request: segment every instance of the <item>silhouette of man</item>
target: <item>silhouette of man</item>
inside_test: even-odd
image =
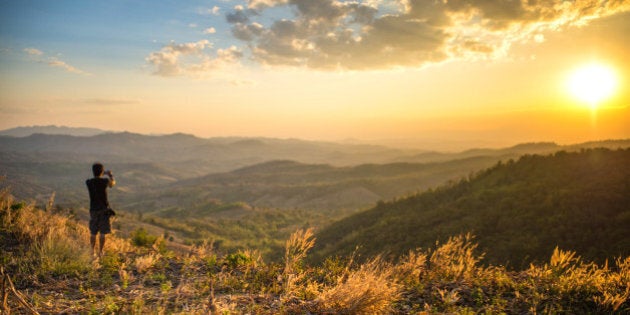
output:
[[[96,242],[97,234],[100,233],[100,241],[98,253],[98,257],[102,257],[105,240],[105,235],[111,233],[111,228],[110,217],[113,213],[110,208],[107,196],[107,188],[111,188],[115,185],[115,181],[111,171],[104,171],[104,166],[100,163],[94,163],[92,166],[93,178],[86,180],[86,184],[88,188],[90,201],[90,220],[89,224],[90,236],[90,241],[93,257],[97,257],[96,248]],[[108,177],[102,177],[105,173]]]

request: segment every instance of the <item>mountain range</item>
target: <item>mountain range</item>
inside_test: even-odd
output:
[[[320,237],[328,247],[319,249],[313,258],[348,252],[369,237],[376,240],[380,236],[365,234],[371,230],[383,232],[371,225],[402,227],[415,221],[415,217],[428,218],[433,210],[428,209],[420,215],[410,210],[398,222],[387,217],[372,221],[365,219],[383,207],[425,193],[459,184],[461,180],[471,181],[475,174],[501,162],[505,165],[526,155],[549,155],[561,151],[571,153],[593,148],[608,148],[613,150],[630,147],[630,140],[615,140],[568,145],[545,142],[520,144],[509,148],[493,149],[472,149],[460,152],[440,152],[401,149],[371,145],[308,141],[295,139],[245,138],[200,138],[187,134],[145,135],[123,132],[83,136],[36,133],[26,136],[0,136],[0,187],[9,187],[17,198],[46,203],[54,192],[57,207],[73,209],[79,219],[87,219],[87,195],[84,181],[91,176],[90,166],[95,161],[101,161],[114,172],[118,183],[109,196],[120,217],[115,227],[124,234],[142,226],[154,234],[168,233],[174,241],[188,244],[211,239],[222,249],[256,248],[269,257],[277,258],[283,242],[296,228],[313,227],[321,232]],[[453,229],[451,225],[459,226],[458,219],[446,216],[457,209],[433,219],[430,228],[419,225],[408,228],[420,236],[381,242],[389,247],[377,249],[388,251],[394,258],[412,246],[421,246],[455,233],[470,231],[484,237],[492,233],[469,224],[469,229]],[[488,253],[513,263],[535,257],[508,256],[487,246]],[[472,195],[464,198],[492,210],[493,205],[474,200],[480,196]],[[369,247],[363,247],[362,255],[373,255]],[[333,231],[349,231],[347,235],[336,235]],[[479,243],[485,246],[490,243],[486,237]],[[414,205],[413,209],[424,209],[422,205]],[[501,243],[499,236],[493,242]]]
[[[23,126],[2,130],[0,130],[0,135],[5,136],[20,137],[24,137],[36,134],[67,135],[78,136],[92,136],[110,132],[96,128],[74,127],[59,126],[53,125],[49,125],[47,126]]]

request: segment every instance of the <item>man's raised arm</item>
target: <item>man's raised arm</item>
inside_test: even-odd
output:
[[[114,186],[116,183],[116,182],[111,171],[107,171],[106,174],[109,178],[109,182],[108,185],[110,188]]]

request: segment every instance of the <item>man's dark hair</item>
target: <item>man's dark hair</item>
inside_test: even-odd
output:
[[[94,176],[97,177],[102,175],[104,171],[104,168],[102,164],[100,163],[94,163],[92,166],[92,171]]]

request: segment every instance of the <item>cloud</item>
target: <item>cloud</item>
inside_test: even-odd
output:
[[[50,57],[47,62],[48,66],[60,68],[68,72],[73,73],[85,75],[90,75],[90,74],[86,72],[68,64],[65,62],[54,57]]]
[[[199,40],[201,41],[179,44],[173,42],[164,46],[160,51],[151,53],[145,60],[153,67],[153,74],[166,77],[181,76],[198,76],[210,71],[220,69],[225,66],[237,64],[244,54],[239,48],[232,46],[226,49],[217,49],[213,55],[210,51],[213,45],[207,40]]]
[[[567,27],[583,25],[592,20],[630,10],[630,0],[624,0],[417,0],[246,0],[244,5],[237,5],[224,16],[230,25],[233,37],[243,42],[243,47],[215,48],[206,40],[179,44],[172,42],[145,58],[155,75],[168,77],[177,76],[198,76],[215,73],[225,67],[239,64],[244,59],[264,65],[292,66],[326,70],[364,70],[412,67],[454,59],[489,59],[504,57],[514,43],[544,42],[546,32],[562,30]],[[218,14],[220,8],[216,6],[211,9],[202,9],[201,14]],[[217,30],[211,27],[204,30],[204,34],[212,34]]]
[[[201,15],[213,15],[217,16],[219,15],[221,10],[219,6],[213,6],[212,8],[202,7],[197,9],[197,13]]]
[[[232,32],[235,37],[242,40],[246,41],[250,41],[261,35],[264,29],[263,25],[254,22],[253,24],[245,25],[240,23],[233,27]]]
[[[511,0],[381,0],[359,1],[325,0],[248,0],[246,7],[236,6],[233,11],[226,14],[226,19],[232,26],[232,36],[245,42],[252,59],[264,64],[302,66],[320,69],[372,69],[398,67],[413,67],[454,58],[492,58],[504,55],[512,44],[519,42],[544,39],[540,32],[558,30],[566,26],[581,25],[591,20],[629,10],[630,1],[584,0],[567,1]],[[271,15],[266,14],[270,8],[285,8],[292,17],[274,20]]]
[[[62,69],[67,72],[72,73],[83,75],[92,75],[87,72],[77,68],[71,65],[66,62],[61,60],[56,57],[45,57],[45,53],[40,50],[35,48],[26,48],[22,50],[34,61],[43,64],[45,64],[51,67],[58,68]]]
[[[81,108],[85,109],[90,108],[107,108],[111,109],[116,108],[127,108],[134,105],[142,104],[142,100],[138,99],[117,98],[101,97],[96,97],[92,98],[47,98],[40,101],[48,104],[55,105],[55,108],[64,107],[78,109],[76,108]]]
[[[229,23],[248,23],[249,21],[249,15],[251,15],[256,11],[247,11],[240,5],[236,5],[234,11],[228,14],[227,13],[226,18]]]
[[[99,98],[92,98],[88,99],[83,99],[79,102],[90,105],[105,106],[129,105],[133,105],[142,103],[138,100],[130,99],[119,99]]]
[[[23,51],[27,53],[28,55],[35,56],[39,56],[43,55],[43,52],[41,50],[34,48],[25,48]]]

